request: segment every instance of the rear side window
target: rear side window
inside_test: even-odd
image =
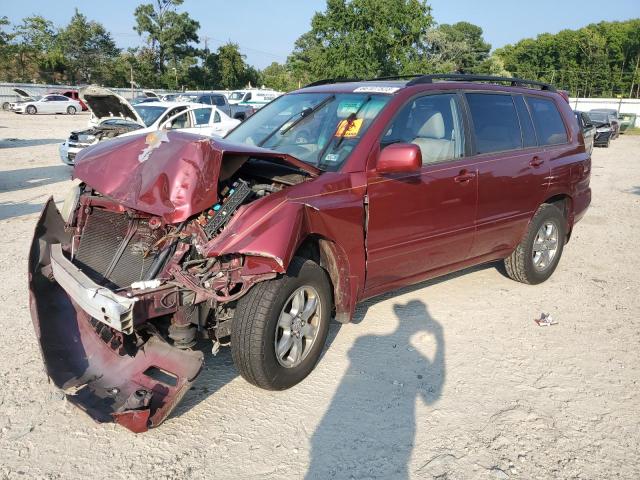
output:
[[[549,99],[534,97],[528,97],[527,102],[529,105],[537,132],[539,140],[542,145],[556,145],[566,143],[568,139],[564,123],[555,103]]]
[[[195,110],[194,109],[195,121],[196,125],[205,125],[209,123],[210,118],[212,110],[211,108],[200,108]]]
[[[515,106],[511,95],[471,93],[466,96],[474,126],[477,153],[480,154],[512,150],[522,148],[522,138],[519,121]]]
[[[217,106],[225,106],[225,100],[223,96],[217,96],[213,97],[214,102],[213,103]]]
[[[516,107],[520,121],[520,125],[522,132],[522,137],[523,145],[525,148],[537,146],[537,139],[533,123],[527,106],[522,96],[516,96],[514,100],[515,100]]]

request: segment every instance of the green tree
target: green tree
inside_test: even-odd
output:
[[[83,81],[90,82],[99,82],[105,74],[105,68],[109,61],[118,55],[119,51],[110,33],[106,31],[103,25],[94,21],[90,21],[76,9],[74,14],[69,24],[58,33],[56,41],[67,63],[69,79],[73,82]]]
[[[245,56],[241,54],[238,44],[230,42],[219,47],[216,54],[217,58],[217,66],[219,77],[219,85],[225,89],[234,89],[243,87],[250,83],[254,86],[259,82],[259,73],[252,67],[248,67],[245,61]]]
[[[425,0],[327,0],[326,12],[314,14],[310,31],[300,37],[288,62],[297,79],[313,80],[321,78],[362,78],[400,74],[406,72],[407,68],[417,65],[426,54],[424,38],[433,22],[430,8]]]
[[[262,70],[262,82],[268,87],[280,91],[290,91],[298,88],[298,83],[294,78],[292,73],[286,64],[284,65],[277,62],[274,62]]]
[[[440,56],[444,57],[446,62],[453,66],[452,70],[468,73],[476,73],[484,61],[488,59],[491,48],[491,45],[484,40],[482,28],[468,22],[459,22],[452,25],[446,24],[439,25],[435,30],[436,35],[432,35],[431,49],[430,53],[434,56]]]
[[[15,26],[14,30],[15,46],[15,58],[21,80],[40,79],[47,81],[52,81],[56,74],[63,74],[65,63],[64,57],[57,43],[57,33],[52,22],[41,16],[35,15],[23,19],[21,24]]]
[[[198,22],[190,18],[189,14],[185,12],[181,13],[176,13],[176,7],[181,6],[184,0],[156,0],[152,3],[139,5],[134,12],[136,23],[134,30],[140,35],[147,34],[150,50],[154,52],[156,71],[160,74],[164,74],[168,68],[176,68],[182,58],[195,54],[192,44],[199,41],[197,33],[200,26]],[[168,66],[169,60],[173,64]]]
[[[634,83],[634,67],[640,56],[640,18],[621,22],[602,22],[585,26],[577,30],[564,30],[556,34],[542,34],[533,39],[525,39],[497,50],[493,54],[502,60],[506,69],[517,76],[550,82],[576,96],[616,96],[629,95]]]

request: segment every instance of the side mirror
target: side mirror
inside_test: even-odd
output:
[[[422,157],[420,148],[414,144],[404,143],[390,144],[382,150],[379,156],[377,164],[377,171],[380,173],[392,173],[413,172],[419,170],[422,166]]]

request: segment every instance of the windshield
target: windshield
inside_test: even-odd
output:
[[[605,113],[597,112],[590,112],[588,115],[591,120],[598,123],[608,123],[609,121],[609,115]]]
[[[147,127],[153,125],[166,109],[166,107],[145,105],[143,104],[138,104],[133,107],[141,118]]]
[[[229,97],[230,100],[242,100],[244,93],[242,92],[233,92]]]
[[[225,139],[234,142],[255,145],[291,155],[303,161],[324,170],[336,171],[342,166],[371,124],[392,97],[383,95],[355,94],[303,93],[282,96],[256,113],[230,133]]]

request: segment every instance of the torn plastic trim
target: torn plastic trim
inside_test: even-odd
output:
[[[79,306],[92,317],[125,334],[133,334],[133,308],[138,299],[134,297],[130,298],[120,296],[110,290],[95,283],[68,259],[64,255],[60,244],[53,244],[51,248],[51,263],[54,277],[56,281]]]
[[[116,422],[134,432],[142,432],[163,422],[183,397],[201,370],[204,359],[202,352],[179,350],[154,335],[130,354],[121,355],[100,335],[110,328],[92,319],[51,276],[52,269],[50,253],[53,245],[68,244],[70,237],[51,197],[46,204],[37,223],[29,255],[29,298],[31,315],[47,375],[55,385],[66,393],[68,401],[79,407],[98,422]]]

